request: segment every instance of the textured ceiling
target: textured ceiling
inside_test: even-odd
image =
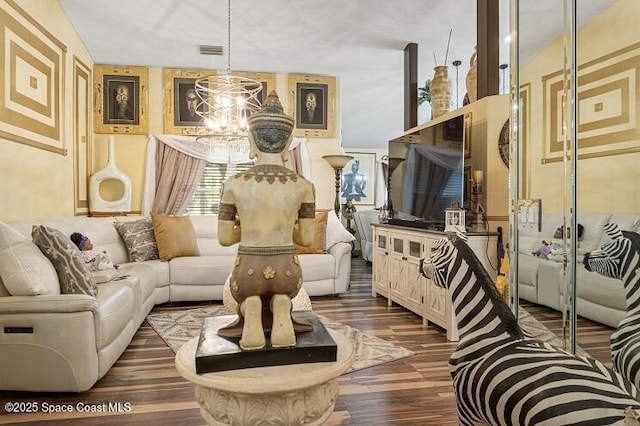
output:
[[[464,79],[469,67],[469,59],[476,43],[476,0],[272,0],[266,1],[236,0],[231,3],[231,69],[237,71],[255,71],[281,73],[303,73],[337,76],[340,83],[342,142],[344,149],[385,148],[388,140],[403,133],[403,87],[404,47],[411,42],[418,43],[418,84],[432,77],[434,62],[444,64],[450,30],[451,40],[446,63],[450,66],[450,76],[455,79],[457,71],[450,64],[458,58],[463,63],[457,70],[459,105],[465,92]],[[153,67],[210,69],[227,70],[227,0],[59,0],[96,64],[135,65]],[[523,1],[521,22],[526,38],[520,61],[525,60],[559,34],[562,27],[562,2],[558,0]],[[500,0],[500,63],[509,63],[509,47],[502,41],[509,32],[509,0]],[[610,4],[613,0],[580,0],[581,13],[589,14]],[[200,44],[224,46],[225,55],[217,57],[199,55]],[[419,124],[427,120],[428,107],[419,109]]]

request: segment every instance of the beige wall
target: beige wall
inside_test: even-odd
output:
[[[10,221],[25,218],[39,218],[53,216],[73,215],[74,210],[73,171],[73,129],[72,120],[73,114],[71,101],[73,94],[73,60],[74,56],[90,68],[94,63],[60,7],[57,1],[45,0],[17,0],[16,3],[36,21],[67,47],[64,66],[65,71],[63,122],[63,136],[68,155],[63,155],[0,138],[0,221]],[[1,72],[2,84],[4,85],[5,72]]]
[[[542,164],[545,123],[544,110],[542,105],[543,91],[542,77],[562,69],[562,40],[558,39],[546,48],[527,64],[521,67],[521,85],[530,84],[530,94],[531,98],[529,124],[529,134],[530,148],[527,153],[528,158],[527,167],[530,173],[526,176],[530,190],[530,198],[542,198],[543,211],[550,212],[562,211],[563,187],[563,164],[559,162]],[[640,159],[640,153],[606,156],[578,160],[578,211],[593,212],[637,212],[640,207],[640,169],[637,165]],[[578,63],[582,64],[604,56],[614,51],[640,42],[640,35],[637,24],[637,18],[640,14],[640,3],[636,0],[618,0],[610,8],[606,9],[596,18],[580,29],[578,39]],[[640,100],[636,99],[635,109],[640,106]],[[640,145],[640,141],[635,141],[636,148]]]
[[[16,0],[17,4],[54,36],[67,46],[65,66],[64,99],[64,138],[67,155],[58,154],[14,142],[10,140],[0,139],[0,169],[3,173],[0,188],[0,220],[5,222],[22,219],[35,219],[58,216],[69,216],[74,214],[73,157],[73,56],[77,58],[90,68],[95,64],[56,0]],[[115,135],[115,157],[117,166],[132,179],[132,211],[141,211],[147,141],[148,135]],[[341,152],[341,142],[339,138],[308,139],[308,147],[312,160],[312,180],[316,186],[317,208],[332,209],[335,196],[334,187],[334,171],[321,156]],[[162,68],[149,68],[149,134],[159,134],[163,133],[163,95]],[[87,166],[89,174],[106,166],[108,134],[93,134],[92,146],[93,150],[93,163]],[[276,89],[283,100],[288,90],[287,75],[278,75]],[[340,125],[339,79],[336,90],[336,130],[340,136]],[[107,188],[103,195],[108,198],[111,191]]]

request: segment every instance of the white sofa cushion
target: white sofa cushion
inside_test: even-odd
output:
[[[235,255],[227,256],[218,255],[215,256],[181,257],[175,258],[170,261],[171,284],[200,286],[198,285],[223,285],[227,277],[233,270],[235,259]]]
[[[325,249],[328,250],[337,243],[341,242],[345,242],[349,243],[355,240],[355,238],[342,224],[336,214],[334,210],[330,210],[328,214],[327,219],[327,223],[325,243]]]
[[[51,263],[33,242],[10,226],[0,222],[0,274],[3,283],[8,293],[15,296],[52,295],[61,293],[56,271]]]
[[[298,255],[302,271],[302,277],[304,282],[310,282],[336,278],[335,277],[336,273],[336,258],[330,254],[303,254]]]
[[[34,242],[51,262],[56,270],[60,287],[62,293],[69,294],[86,294],[92,296],[96,296],[97,292],[97,288],[95,280],[89,271],[79,251],[75,245],[70,239],[57,229],[41,225],[33,226],[32,237]]]

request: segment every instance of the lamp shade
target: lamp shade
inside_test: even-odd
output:
[[[342,169],[349,161],[353,160],[353,156],[338,154],[334,155],[326,155],[322,157],[324,159],[330,164],[332,168],[337,169]]]

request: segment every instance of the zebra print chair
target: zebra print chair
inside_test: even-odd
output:
[[[438,240],[432,245],[431,254],[421,261],[421,272],[438,286],[449,288],[460,334],[460,341],[449,362],[456,397],[459,422],[463,425],[489,424],[494,425],[530,425],[537,424],[560,425],[578,424],[587,425],[603,425],[624,422],[625,412],[640,409],[637,388],[620,374],[594,359],[577,356],[540,341],[526,338],[517,323],[516,319],[497,291],[489,275],[466,242],[466,234]]]
[[[636,232],[620,230],[617,224],[610,223],[604,226],[605,233],[613,240],[605,244],[598,250],[585,254],[583,262],[586,269],[590,271],[594,271],[608,277],[618,279],[623,281],[625,292],[627,313],[611,337],[611,350],[613,367],[636,385],[640,387],[640,235]]]

